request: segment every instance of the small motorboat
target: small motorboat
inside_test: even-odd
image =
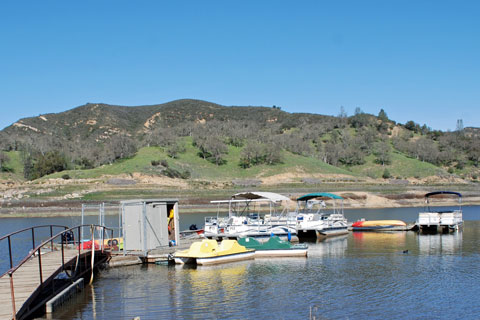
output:
[[[180,238],[183,239],[199,239],[204,237],[204,229],[198,229],[196,225],[197,224],[193,224],[191,225],[190,226],[188,230],[186,230],[180,231]]]
[[[193,263],[199,265],[204,265],[217,264],[235,261],[254,259],[255,250],[246,248],[242,246],[235,240],[223,240],[219,245],[216,240],[204,239],[204,240],[192,243],[189,249],[176,252],[173,256],[176,264],[188,264]]]
[[[352,231],[407,231],[407,225],[404,221],[398,220],[359,220],[361,221],[354,222],[351,227]]]
[[[343,211],[343,197],[330,193],[319,192],[303,195],[297,199],[296,220],[297,237],[300,241],[312,239],[321,239],[327,237],[337,236],[345,234],[348,234],[348,223]],[[332,210],[326,211],[327,203],[326,205],[325,200],[331,200],[333,205]],[[336,201],[340,200],[342,206],[336,207]]]
[[[278,236],[274,236],[269,238],[269,240],[263,243],[260,242],[254,238],[251,237],[241,238],[238,241],[239,244],[249,249],[255,249],[255,257],[286,257],[307,256],[308,246],[305,244],[291,244],[290,242],[282,240]]]

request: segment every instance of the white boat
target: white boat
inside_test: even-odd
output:
[[[205,217],[204,235],[208,238],[222,238],[237,239],[241,237],[251,237],[268,239],[272,234],[290,240],[296,236],[295,220],[289,219],[287,214],[289,198],[282,195],[270,192],[246,192],[233,195],[231,199],[227,200],[212,201],[210,202],[219,205],[229,204],[228,217],[221,217],[218,209],[216,217]],[[268,210],[264,217],[261,216],[262,206],[268,206]],[[286,202],[281,211],[277,211],[282,202]]]
[[[462,196],[459,192],[445,191],[438,191],[434,192],[428,193],[425,196],[426,207],[424,211],[419,213],[418,219],[415,224],[418,229],[423,232],[450,232],[458,230],[463,226],[463,215],[461,205]],[[439,195],[452,195],[457,196],[459,205],[458,209],[448,210],[431,209],[430,204],[430,197]]]
[[[300,240],[323,238],[340,235],[348,233],[348,224],[347,220],[344,216],[343,209],[343,198],[337,195],[330,193],[311,193],[302,196],[297,199],[296,222],[297,235]],[[333,207],[331,211],[327,211],[325,200],[333,200]],[[335,200],[341,200],[341,207],[337,209]]]

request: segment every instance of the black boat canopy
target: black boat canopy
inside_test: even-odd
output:
[[[425,197],[428,198],[428,197],[440,194],[449,194],[456,195],[461,198],[462,197],[461,193],[450,191],[436,191],[434,192],[433,192],[425,194]]]

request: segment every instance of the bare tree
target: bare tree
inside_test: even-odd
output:
[[[374,148],[374,154],[376,157],[376,161],[382,165],[383,166],[385,166],[385,164],[390,164],[391,160],[391,149],[389,144],[385,141],[379,141],[375,143]]]
[[[473,139],[473,140],[468,151],[468,157],[473,163],[475,167],[478,167],[479,166],[480,158],[480,141],[477,139]]]
[[[424,137],[422,137],[417,140],[415,144],[416,148],[415,152],[418,159],[424,162],[436,163],[438,156],[438,149],[436,145],[430,140]]]

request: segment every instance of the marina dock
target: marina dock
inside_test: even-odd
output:
[[[53,236],[52,228],[60,226],[39,226],[17,231],[5,236],[0,239],[8,242],[9,252],[10,268],[0,276],[0,296],[3,306],[0,310],[0,319],[24,319],[45,313],[46,303],[51,299],[58,296],[62,291],[78,279],[83,278],[88,280],[92,279],[94,270],[107,261],[110,255],[109,251],[102,245],[95,245],[87,250],[81,249],[78,242],[67,243],[63,235],[67,233],[73,234],[73,231],[78,231],[83,227],[104,231],[108,228],[101,226],[93,226],[89,225],[66,229]],[[32,234],[33,249],[19,262],[13,265],[11,237],[20,233]],[[37,245],[35,239],[35,229],[50,227],[51,237]]]

